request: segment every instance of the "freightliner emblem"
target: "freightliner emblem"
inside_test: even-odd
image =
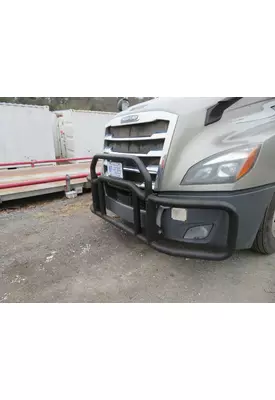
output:
[[[122,118],[121,117],[121,121],[122,125],[124,123],[135,122],[139,120],[139,116],[137,115],[128,115],[130,116],[126,116]]]

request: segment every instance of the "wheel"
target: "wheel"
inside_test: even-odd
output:
[[[272,200],[266,211],[262,222],[252,247],[252,250],[265,255],[269,255],[275,253],[275,194]]]

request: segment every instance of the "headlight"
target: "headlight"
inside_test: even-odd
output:
[[[181,183],[183,185],[206,184],[229,183],[235,182],[249,172],[256,162],[260,149],[260,145],[253,145],[251,146],[244,146],[219,154],[202,161],[190,168],[184,177]]]

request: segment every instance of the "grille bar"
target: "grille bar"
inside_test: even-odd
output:
[[[122,141],[122,142],[127,141],[148,141],[152,140],[165,139],[166,137],[166,133],[155,133],[150,136],[136,137],[114,137],[111,135],[106,134],[105,139],[107,141],[113,141],[117,142]]]
[[[129,153],[123,152],[125,153],[117,152],[110,151],[108,148],[105,148],[104,151],[105,154],[116,155],[124,155],[126,154],[132,156],[136,156],[141,158],[146,157],[159,157],[159,159],[162,155],[162,151],[161,150],[157,151],[151,150],[153,151],[149,151],[147,154]]]
[[[146,167],[149,173],[152,174],[157,174],[158,170],[158,166],[148,165],[150,166]],[[138,169],[129,167],[123,167],[123,170],[131,172],[140,173],[140,171]]]

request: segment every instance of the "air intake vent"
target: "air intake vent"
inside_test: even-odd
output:
[[[129,125],[114,127],[109,127],[107,130],[106,135],[110,135],[110,137],[115,138],[133,138],[146,137],[150,137],[155,134],[160,133],[166,133],[168,129],[169,121],[158,120],[156,121],[147,123],[139,124]]]
[[[223,114],[225,110],[238,101],[243,97],[231,97],[229,98],[225,98],[224,100],[220,101],[215,105],[208,109],[207,112],[205,122],[205,126],[212,124],[219,121],[222,117]]]

